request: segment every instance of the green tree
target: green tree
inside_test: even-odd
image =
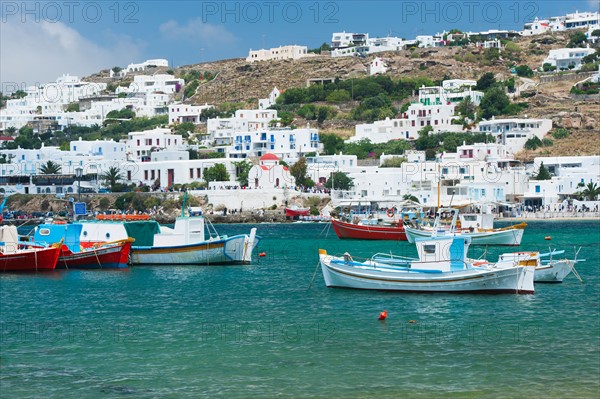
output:
[[[600,194],[600,187],[596,185],[596,183],[591,182],[587,184],[586,188],[582,191],[582,195],[589,200],[592,201],[596,200],[597,198]]]
[[[309,179],[307,175],[307,165],[305,157],[300,157],[290,168],[290,173],[294,178],[297,186],[303,186],[308,187],[310,184]]]
[[[233,162],[236,169],[236,174],[237,178],[235,179],[241,184],[239,185],[243,187],[248,185],[248,178],[249,172],[253,165],[252,163],[246,160],[237,162]]]
[[[494,87],[485,92],[480,104],[480,108],[482,112],[482,117],[487,119],[493,116],[503,114],[510,103],[510,100],[502,88]]]
[[[349,92],[347,90],[343,89],[338,89],[329,93],[326,98],[327,102],[336,103],[340,103],[347,102],[351,100],[351,96]]]
[[[494,74],[491,72],[485,72],[477,81],[477,83],[475,87],[476,90],[485,91],[497,84]]]
[[[556,67],[552,65],[549,63],[544,63],[542,67],[543,71],[546,72],[550,72],[556,70]]]
[[[349,177],[346,173],[339,171],[333,173],[324,185],[325,188],[339,190],[350,190],[354,186],[353,179]]]
[[[324,134],[319,134],[319,138],[321,143],[323,144],[324,152],[327,155],[333,155],[338,153],[343,150],[344,146],[344,140],[340,137],[334,134],[328,134],[322,133]]]
[[[582,32],[574,32],[570,37],[570,39],[567,45],[567,47],[572,48],[574,48],[582,46],[584,42],[586,42],[587,38],[585,34]]]
[[[527,150],[535,150],[538,148],[543,146],[543,142],[536,136],[533,136],[525,142],[524,147]]]
[[[218,163],[209,168],[204,171],[204,178],[207,183],[214,181],[220,181],[218,182],[226,181],[230,181],[230,176],[227,172],[225,165],[221,163]]]
[[[526,65],[520,65],[516,67],[516,72],[517,76],[524,77],[532,77],[534,74],[530,67]]]
[[[114,192],[117,185],[119,181],[123,179],[119,168],[115,166],[112,166],[98,177],[102,180],[110,187],[110,189]]]
[[[535,180],[550,180],[551,178],[551,176],[548,169],[544,166],[543,162],[542,162],[539,169],[538,168],[538,172],[534,179]]]
[[[78,102],[72,102],[74,103],[70,103],[66,108],[66,112],[79,112],[80,110],[80,106]]]
[[[406,194],[403,196],[403,200],[407,201],[411,201],[417,203],[419,203],[420,202],[418,198],[415,196],[410,194]]]
[[[40,173],[46,175],[51,175],[60,174],[61,172],[61,165],[58,163],[51,160],[50,160],[43,164],[40,168]]]
[[[474,115],[476,108],[470,96],[466,96],[456,107],[456,110],[459,114],[471,119],[474,119],[475,115]]]

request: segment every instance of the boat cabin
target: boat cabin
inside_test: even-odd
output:
[[[478,229],[493,229],[494,223],[494,214],[476,213],[459,213],[460,227],[463,229],[471,229],[469,228]]]
[[[0,226],[0,252],[4,254],[17,252],[19,243],[19,238],[18,234],[17,227],[12,225],[5,226]]]
[[[441,236],[443,237],[421,238],[417,238],[415,241],[419,258],[419,262],[411,267],[426,270],[438,270],[444,272],[462,270],[466,268],[466,262],[468,249],[471,242],[471,238],[466,236]]]
[[[47,246],[58,243],[62,240],[64,245],[73,253],[77,253],[81,251],[80,240],[81,233],[83,226],[80,224],[41,224],[36,227],[34,234],[34,243]]]
[[[81,234],[81,241],[91,243],[104,242],[124,239],[131,237],[135,239],[133,246],[138,247],[150,247],[155,246],[159,247],[191,244],[205,241],[204,221],[204,217],[182,217],[177,219],[173,228],[161,226],[155,221],[113,222],[80,222],[83,226]]]

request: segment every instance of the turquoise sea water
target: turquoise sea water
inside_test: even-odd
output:
[[[536,295],[486,295],[393,293],[325,288],[320,269],[311,288],[307,289],[316,267],[318,247],[333,253],[349,252],[355,256],[367,256],[380,251],[417,255],[409,243],[341,241],[324,224],[258,225],[258,234],[264,237],[258,248],[268,254],[250,266],[208,267],[138,267],[120,271],[71,271],[37,275],[0,275],[0,398],[259,398],[284,397],[302,398],[441,397],[466,398],[600,398],[600,222],[530,222],[520,249],[546,251],[549,245],[565,250],[572,257],[574,244],[583,247],[578,257],[588,260],[576,266],[586,283],[582,284],[572,274],[561,284],[536,284]],[[224,234],[248,232],[251,225],[216,226]],[[488,248],[488,260],[513,249]],[[380,311],[388,310],[386,322],[376,320]],[[477,256],[485,249],[473,247],[471,254]]]

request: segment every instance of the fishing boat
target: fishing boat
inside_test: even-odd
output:
[[[387,208],[379,208],[376,203],[371,203],[369,207],[360,207],[341,214],[339,218],[331,217],[331,223],[336,234],[339,238],[344,239],[377,240],[387,240],[406,241],[406,234],[404,231],[404,221],[412,220],[422,216],[422,209],[416,207],[412,204],[398,207],[394,206]]]
[[[518,261],[509,262],[505,261],[494,264],[484,261],[472,262],[467,260],[467,252],[471,241],[470,237],[460,236],[443,236],[416,240],[418,258],[411,258],[389,254],[379,253],[364,261],[354,260],[348,252],[342,256],[331,256],[324,250],[319,250],[320,264],[327,287],[340,287],[373,290],[432,292],[507,292],[525,294],[534,293],[534,274],[535,266],[520,265]]]
[[[407,239],[402,222],[384,222],[380,219],[363,219],[354,223],[344,221],[336,218],[331,219],[332,226],[337,236],[341,239],[354,239],[377,240],[393,240],[406,241]]]
[[[562,254],[566,251],[550,251],[552,252],[542,254],[538,252],[523,252],[507,253],[500,255],[500,261],[505,261],[512,262],[517,261],[521,264],[526,265],[531,265],[535,266],[535,270],[534,281],[545,283],[561,283],[571,272],[576,273],[574,266],[578,260],[560,259],[553,259],[553,256]],[[543,259],[548,257],[551,259]],[[580,262],[585,260],[579,260]]]
[[[294,206],[290,206],[292,207],[286,207],[285,209],[285,213],[286,217],[291,217],[308,216],[310,212],[310,208],[305,208]]]
[[[111,221],[82,221],[81,241],[83,246],[90,246],[109,241],[123,240],[131,236],[135,241],[131,248],[130,260],[133,265],[200,265],[241,264],[252,263],[252,253],[259,240],[256,234],[256,228],[252,228],[249,235],[243,234],[232,236],[218,235],[212,225],[208,222],[209,238],[205,234],[205,220],[203,216],[177,218],[174,227],[161,226],[155,221],[133,221],[129,222]]]
[[[110,242],[103,242],[96,245],[86,247],[82,247],[80,239],[83,224],[42,224],[36,227],[34,234],[34,242],[39,245],[47,245],[62,240],[64,244],[59,256],[56,269],[93,269],[116,268],[124,268],[128,266],[129,255],[133,239],[128,237],[118,240]]]
[[[461,235],[470,237],[473,245],[492,245],[517,246],[521,244],[524,231],[526,224],[522,223],[502,228],[493,228],[493,216],[489,214],[460,214],[458,209],[454,208],[440,208],[433,223],[411,221],[406,223],[404,227],[407,239],[410,243],[414,243],[417,238],[427,238],[436,235],[441,235],[445,234],[454,235]]]
[[[42,247],[22,242],[19,242],[19,238],[16,226],[2,226],[0,229],[0,271],[5,272],[32,272],[51,271],[55,269],[62,246],[62,241],[47,247]]]

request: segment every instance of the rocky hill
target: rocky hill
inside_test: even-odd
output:
[[[305,87],[309,79],[337,78],[349,79],[367,76],[367,66],[374,56],[366,58],[350,57],[334,58],[318,55],[294,61],[286,60],[248,64],[243,58],[203,63],[173,68],[168,72],[181,77],[191,70],[216,74],[214,79],[201,83],[193,96],[185,100],[186,103],[202,104],[206,103],[219,104],[227,102],[244,102],[255,105],[258,99],[267,97],[274,86],[284,90],[294,87]],[[476,79],[486,72],[492,72],[501,80],[510,78],[510,65],[527,65],[533,69],[539,68],[550,49],[565,47],[569,39],[568,33],[554,33],[517,39],[510,47],[502,50],[499,58],[489,59],[483,49],[471,47],[447,47],[428,49],[418,49],[377,54],[389,65],[387,75],[393,78],[428,77],[434,80],[444,77],[451,78]],[[527,159],[537,154],[554,155],[589,154],[598,153],[596,143],[600,129],[600,119],[598,115],[600,100],[575,100],[568,96],[573,84],[582,79],[581,75],[573,75],[557,82],[542,82],[537,74],[530,80],[521,80],[522,87],[527,90],[530,97],[514,99],[527,102],[531,105],[518,116],[553,118],[556,127],[567,127],[573,134],[557,142],[551,147],[545,147],[537,151],[520,154],[521,158]],[[332,132],[348,137],[353,134],[353,126],[358,122],[345,119],[327,121],[321,131]],[[131,78],[119,81],[108,78],[108,70],[87,79],[107,81],[115,85],[126,84]],[[169,68],[160,68],[146,73],[166,72]],[[305,121],[297,121],[299,126]]]

